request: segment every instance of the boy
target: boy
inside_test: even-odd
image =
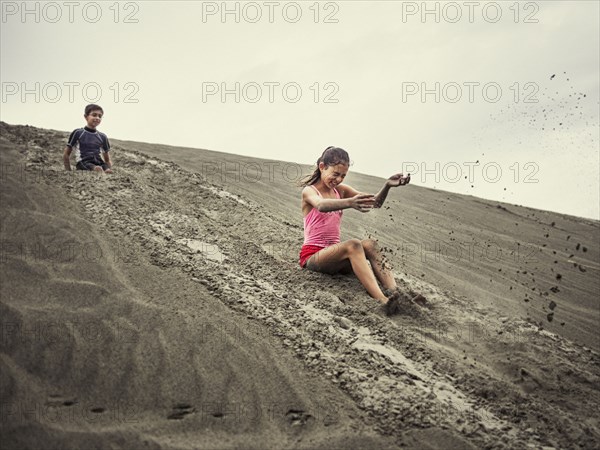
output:
[[[93,104],[88,104],[85,109],[84,114],[87,124],[84,128],[74,130],[69,137],[68,142],[63,154],[63,158],[64,166],[67,171],[71,171],[71,167],[69,158],[73,149],[76,151],[76,168],[80,170],[88,170],[106,173],[112,173],[112,165],[109,154],[110,146],[107,136],[103,133],[96,130],[102,119],[103,114],[103,110],[99,105]],[[102,152],[102,159],[100,156]]]

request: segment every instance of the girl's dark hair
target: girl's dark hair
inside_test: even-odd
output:
[[[303,187],[312,185],[319,181],[321,177],[321,173],[318,165],[322,162],[327,166],[334,166],[338,164],[345,164],[350,165],[350,159],[348,153],[344,149],[332,146],[329,146],[323,153],[316,163],[316,168],[312,174],[302,179],[300,185]]]

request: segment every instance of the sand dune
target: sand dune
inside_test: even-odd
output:
[[[201,150],[113,140],[116,173],[109,177],[63,171],[59,156],[68,133],[2,124],[0,147],[2,162],[2,298],[1,383],[3,448],[390,448],[404,445],[413,448],[530,447],[594,447],[600,438],[598,418],[599,346],[599,223],[595,221],[412,186],[391,193],[384,209],[367,214],[349,212],[344,218],[344,238],[374,236],[379,240],[405,292],[421,292],[430,300],[430,309],[408,309],[395,319],[386,318],[353,277],[321,275],[300,270],[296,262],[302,235],[296,165]],[[377,191],[383,180],[351,172],[348,182],[364,191]]]

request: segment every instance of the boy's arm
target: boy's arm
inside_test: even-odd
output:
[[[112,161],[111,161],[109,152],[110,148],[110,144],[108,139],[106,135],[102,135],[104,140],[103,151],[102,155],[105,162],[109,168],[112,168]]]
[[[64,166],[66,171],[71,171],[71,167],[69,158],[72,152],[72,148],[78,140],[81,135],[81,129],[77,129],[72,131],[67,141],[67,144],[63,153],[63,160]]]
[[[63,153],[63,161],[65,170],[70,171],[71,171],[70,158],[70,154],[71,156],[72,149],[70,146],[66,146]]]
[[[102,154],[104,160],[106,164],[109,168],[112,168],[112,163],[111,161],[109,152],[104,151]]]
[[[113,167],[112,166],[112,161],[110,160],[110,156],[109,152],[110,148],[110,142],[108,142],[108,138],[105,134],[103,135],[104,139],[104,149],[103,147],[104,152],[102,152],[102,156],[104,159],[104,161],[109,168]]]

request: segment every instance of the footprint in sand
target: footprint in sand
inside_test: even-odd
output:
[[[193,413],[196,411],[190,404],[184,403],[177,403],[173,408],[171,413],[167,417],[167,419],[172,420],[179,420],[183,419],[187,415]]]
[[[302,410],[297,410],[291,409],[286,414],[286,419],[291,426],[302,426],[306,425],[309,421],[314,420],[313,416],[307,413]]]
[[[541,384],[536,377],[531,374],[528,370],[524,368],[520,368],[518,371],[518,377],[516,381],[516,384],[520,385],[523,390],[528,393],[537,390],[543,386]]]
[[[46,405],[53,407],[68,406],[72,406],[78,403],[77,398],[68,397],[64,397],[58,394],[51,394],[46,402]]]

